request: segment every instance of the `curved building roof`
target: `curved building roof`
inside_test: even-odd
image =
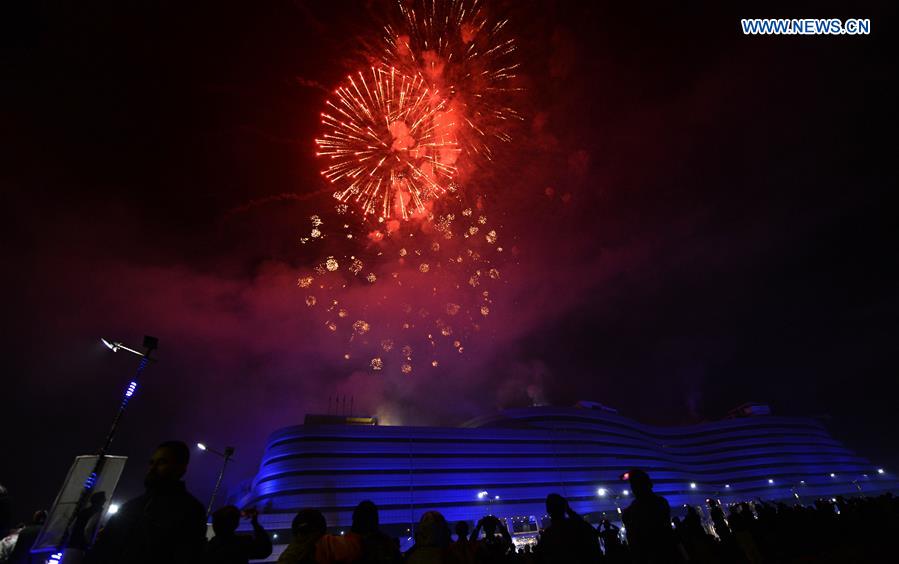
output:
[[[332,526],[349,526],[352,510],[360,500],[370,499],[380,507],[382,524],[415,524],[425,510],[438,509],[450,520],[476,520],[487,512],[503,517],[543,515],[545,495],[556,492],[566,496],[576,511],[587,514],[627,505],[627,484],[618,477],[629,468],[642,468],[652,476],[656,492],[668,498],[671,505],[702,503],[707,496],[727,500],[830,496],[840,494],[871,493],[895,488],[896,481],[831,437],[819,421],[807,418],[768,416],[744,417],[680,427],[648,426],[601,409],[537,407],[507,411],[475,419],[458,428],[436,427],[338,425],[297,425],[276,430],[269,438],[259,470],[243,503],[256,505],[276,521],[289,522],[300,507],[321,508]]]

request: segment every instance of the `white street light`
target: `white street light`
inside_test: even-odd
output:
[[[107,510],[108,515],[115,515],[119,510],[119,505],[114,503],[111,503],[108,508],[108,512]]]
[[[885,470],[882,468],[878,468],[877,471],[878,474],[882,474],[881,475],[885,473]]]
[[[605,497],[607,493],[607,490],[604,488],[598,488],[597,493],[597,495],[601,497]]]
[[[225,470],[229,462],[233,460],[234,447],[228,446],[225,447],[223,453],[217,450],[209,447],[204,443],[198,441],[196,444],[201,451],[207,451],[217,455],[223,459],[223,463],[213,490],[207,510],[207,516],[211,515],[215,500],[222,481]]]
[[[768,481],[768,483],[772,485],[774,484],[774,480],[769,478]]]
[[[691,482],[689,485],[691,489],[696,489],[697,485],[695,482]]]

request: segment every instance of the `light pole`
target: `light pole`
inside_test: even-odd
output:
[[[482,501],[486,500],[487,504],[487,515],[491,514],[490,513],[491,503],[494,501],[500,501],[500,495],[491,495],[488,491],[484,490],[477,493],[477,498]]]
[[[91,472],[83,485],[82,491],[68,520],[59,545],[59,550],[64,551],[69,542],[72,531],[72,527],[85,504],[89,499],[105,465],[106,455],[117,431],[121,419],[130,400],[136,391],[140,377],[150,362],[155,362],[156,358],[151,358],[151,354],[158,348],[158,338],[144,335],[143,342],[144,353],[136,348],[127,346],[119,342],[111,342],[104,338],[100,338],[104,345],[114,352],[122,350],[138,356],[141,360],[134,375],[125,390],[123,397],[104,442],[97,453],[97,459]]]
[[[622,489],[619,491],[604,487],[599,487],[597,490],[597,496],[601,498],[611,497],[616,508],[616,512],[620,515],[622,513],[620,503],[623,498],[628,498],[631,492],[627,489]]]
[[[222,466],[217,478],[207,510],[207,517],[211,514],[215,499],[221,484],[228,462],[232,460],[236,448],[229,446],[224,448],[223,453],[209,447],[204,443],[198,441],[197,446],[201,451],[206,451],[211,452],[221,457],[223,460]]]

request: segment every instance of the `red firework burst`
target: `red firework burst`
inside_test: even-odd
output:
[[[347,78],[347,82],[335,91],[335,98],[326,102],[327,110],[322,113],[322,124],[328,129],[316,142],[318,149],[317,155],[329,159],[332,163],[322,171],[323,176],[338,187],[334,195],[341,202],[358,204],[364,214],[373,214],[381,221],[425,214],[427,203],[451,189],[459,149],[456,137],[456,117],[439,90],[432,87],[420,76],[410,76],[391,67],[372,68],[369,73],[360,72]]]

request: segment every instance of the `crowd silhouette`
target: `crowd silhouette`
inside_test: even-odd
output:
[[[667,499],[654,493],[649,474],[636,468],[626,474],[634,501],[621,512],[621,527],[605,518],[595,527],[572,509],[563,496],[552,492],[545,500],[549,523],[537,534],[536,542],[517,547],[503,520],[489,514],[477,522],[473,531],[467,522],[457,522],[453,528],[439,511],[425,511],[414,529],[414,544],[402,554],[399,540],[380,530],[378,508],[370,501],[361,501],[354,509],[350,531],[330,534],[324,513],[314,508],[301,509],[292,520],[291,537],[276,561],[281,564],[722,564],[899,562],[899,501],[891,494],[869,497],[818,499],[812,504],[748,501],[723,506],[709,499],[705,509],[686,505],[674,518]],[[145,480],[146,493],[127,502],[93,540],[85,538],[76,543],[85,564],[160,564],[169,563],[242,564],[272,557],[273,545],[270,534],[259,524],[257,511],[228,505],[212,513],[213,538],[206,540],[206,509],[187,490],[182,480],[189,462],[189,450],[182,441],[163,442],[153,453]],[[28,550],[48,515],[37,511],[30,523],[14,527],[0,542],[0,564],[44,562]],[[252,534],[238,533],[241,516],[250,522]],[[93,506],[85,515],[93,516],[97,509]]]

